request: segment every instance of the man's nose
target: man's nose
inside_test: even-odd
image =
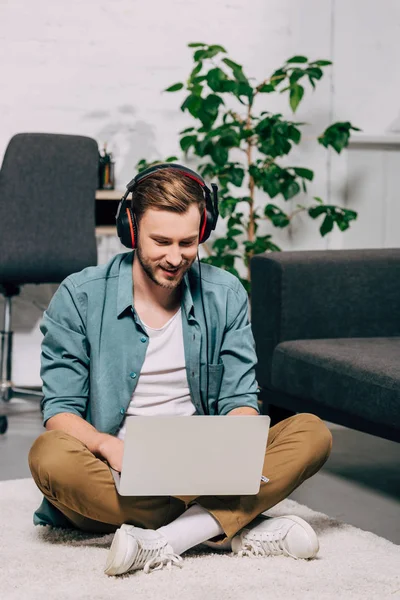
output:
[[[181,249],[177,246],[171,246],[168,250],[166,257],[167,262],[171,265],[171,266],[176,267],[180,265],[182,260]]]

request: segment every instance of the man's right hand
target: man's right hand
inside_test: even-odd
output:
[[[99,444],[98,449],[98,454],[102,457],[106,459],[111,468],[112,468],[118,472],[121,472],[122,468],[122,463],[124,447],[124,442],[118,438],[107,434],[104,434]]]

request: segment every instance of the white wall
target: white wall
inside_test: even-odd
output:
[[[303,147],[290,155],[290,163],[315,169],[316,176],[310,193],[341,204],[344,198],[346,156],[332,156],[314,140],[334,120],[350,120],[369,134],[381,134],[394,128],[399,119],[398,92],[400,88],[399,51],[400,4],[395,0],[258,0],[204,0],[200,3],[192,0],[149,1],[129,0],[34,0],[0,0],[0,157],[13,133],[25,131],[76,133],[92,136],[101,143],[107,140],[116,158],[117,187],[123,187],[134,174],[134,166],[139,158],[155,159],[179,152],[177,131],[192,124],[191,117],[178,109],[184,95],[161,93],[168,85],[186,79],[192,64],[191,53],[186,44],[195,40],[226,46],[231,58],[244,65],[245,72],[258,80],[266,77],[286,59],[300,53],[315,59],[332,59],[334,65],[313,93],[308,88],[304,100],[293,120],[309,122]],[[15,301],[14,318],[15,331],[14,380],[20,385],[39,385],[39,356],[40,334],[37,329],[41,311],[31,303],[34,294],[37,303],[45,306],[51,293],[49,286],[28,286]],[[335,233],[322,240],[316,222],[301,216],[288,231],[274,233],[275,240],[283,249],[341,248],[344,234]],[[259,102],[259,109],[278,111],[291,118],[286,96],[265,96]],[[296,197],[293,207],[302,199]]]

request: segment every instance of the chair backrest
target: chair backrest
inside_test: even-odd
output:
[[[67,276],[88,266],[97,264],[97,254],[95,232],[95,194],[98,178],[98,148],[95,140],[83,136],[56,134],[24,133],[13,136],[7,148],[0,173],[0,284],[59,283]]]

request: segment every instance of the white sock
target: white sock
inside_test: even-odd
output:
[[[163,534],[170,544],[176,554],[181,554],[190,548],[219,535],[225,534],[219,523],[208,511],[198,504],[194,504],[175,520],[169,524],[158,529],[157,531]]]

